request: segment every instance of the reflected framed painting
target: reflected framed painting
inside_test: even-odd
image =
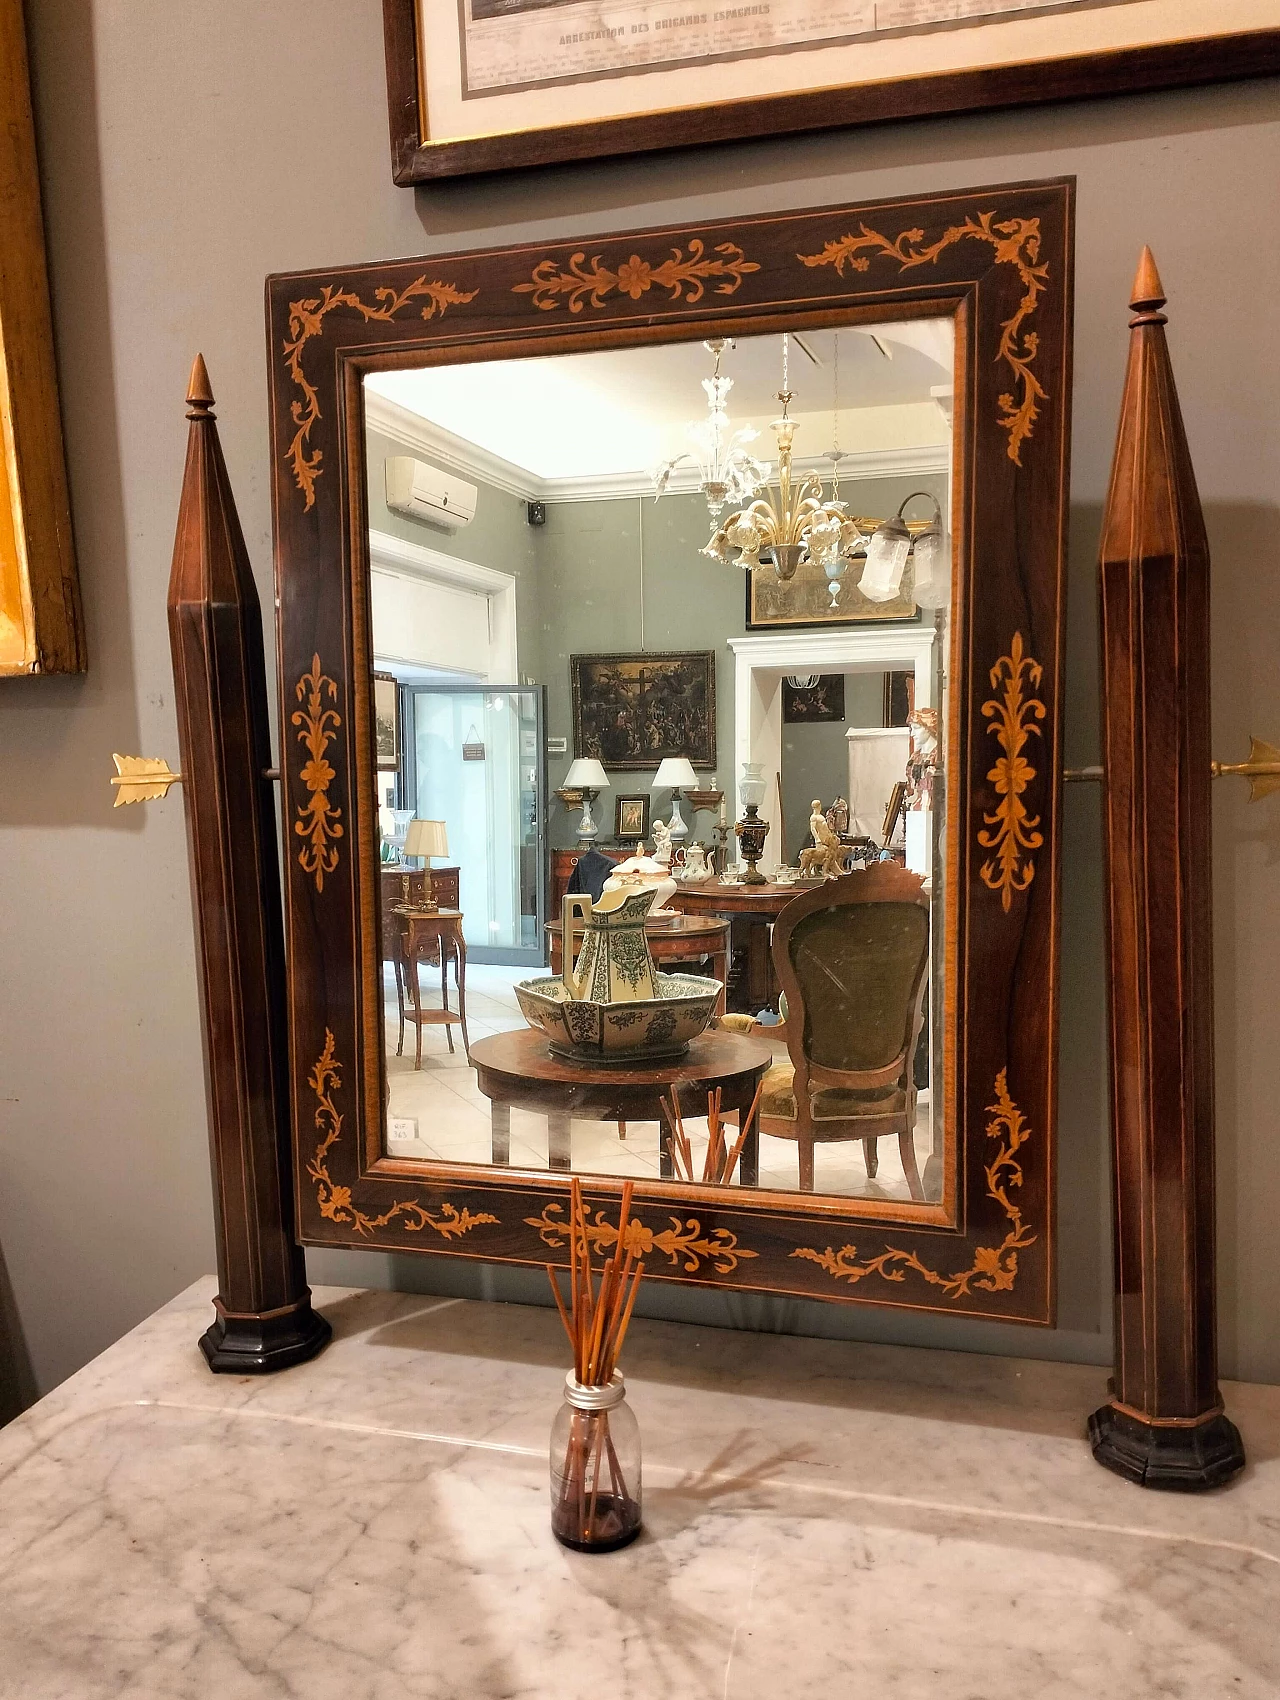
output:
[[[5,185],[0,200],[0,495],[0,677],[84,672],[86,659],[63,448],[34,133],[21,0],[0,0],[0,180]]]
[[[383,0],[393,173],[400,184],[507,168],[770,135],[1013,107],[1280,73],[1280,4],[1275,0],[1217,0],[1213,7],[1189,7],[1184,0],[823,0],[749,0],[743,4],[674,6],[653,0]]]

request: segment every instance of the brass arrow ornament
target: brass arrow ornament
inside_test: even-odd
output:
[[[115,807],[166,797],[169,787],[182,781],[181,773],[172,771],[165,759],[112,753],[117,772],[109,782],[116,788]]]
[[[1280,789],[1280,748],[1251,735],[1248,761],[1233,764],[1214,761],[1210,765],[1213,777],[1234,776],[1248,777],[1250,784],[1249,802],[1253,803]]]

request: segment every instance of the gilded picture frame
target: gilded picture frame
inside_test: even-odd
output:
[[[683,11],[651,0],[617,0],[604,15],[594,0],[383,0],[392,172],[398,184],[580,159],[622,157],[649,150],[1074,100],[1270,75],[1280,72],[1280,9],[1273,0],[1219,0],[1190,35],[1180,0],[988,0],[979,8],[967,0],[830,0],[818,10],[801,0],[771,0],[770,5]]]
[[[686,756],[695,767],[710,769],[716,766],[716,652],[698,651],[570,656],[570,675],[574,756],[599,758],[606,771],[632,771],[657,766],[668,757]]]
[[[0,535],[0,677],[84,672],[87,660],[64,455],[35,140],[21,0],[0,0],[0,178],[6,189],[0,197]]]

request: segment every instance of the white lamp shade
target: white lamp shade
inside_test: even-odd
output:
[[[911,548],[911,538],[905,527],[890,526],[879,527],[868,544],[866,563],[858,588],[869,599],[876,602],[891,601],[899,595],[905,567]]]
[[[651,784],[651,789],[697,789],[698,785],[697,777],[690,761],[683,757],[670,757],[662,761]]]
[[[405,838],[404,853],[410,856],[430,858],[436,856],[445,856],[449,855],[446,822],[415,818],[409,822]]]
[[[595,758],[575,758],[571,764],[564,781],[564,788],[587,788],[598,790],[607,789],[610,783],[601,762]]]
[[[916,539],[913,554],[915,566],[914,593],[917,606],[930,609],[944,607],[949,603],[951,588],[951,538],[945,531],[929,531]]]

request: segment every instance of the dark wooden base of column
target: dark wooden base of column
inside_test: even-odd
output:
[[[315,1357],[328,1344],[333,1334],[329,1322],[311,1307],[310,1296],[282,1312],[260,1316],[228,1315],[215,1299],[217,1318],[198,1342],[213,1373],[248,1374],[270,1374]]]
[[[1103,1466],[1140,1486],[1195,1493],[1223,1485],[1245,1465],[1242,1439],[1235,1425],[1220,1411],[1197,1424],[1175,1426],[1151,1423],[1109,1404],[1090,1415],[1087,1429],[1094,1457]]]

